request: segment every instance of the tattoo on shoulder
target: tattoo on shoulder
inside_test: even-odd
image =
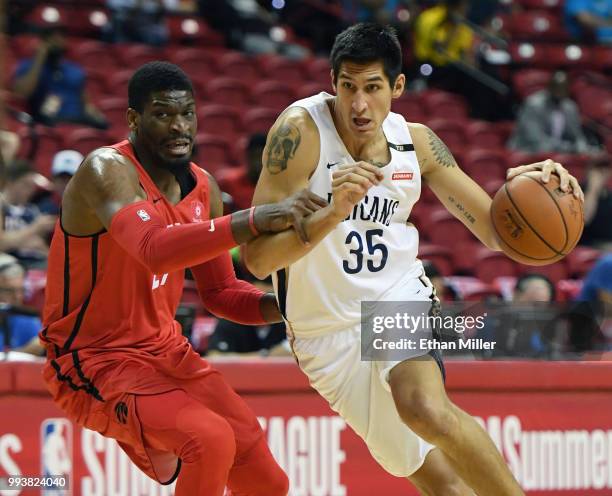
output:
[[[267,160],[265,165],[270,174],[278,174],[285,170],[289,159],[293,158],[298,148],[301,141],[301,134],[298,128],[292,124],[283,123],[271,136]]]
[[[427,128],[427,132],[429,139],[429,143],[433,152],[435,158],[437,162],[441,165],[445,167],[451,168],[456,166],[456,162],[452,154],[448,148],[444,143],[434,132]]]

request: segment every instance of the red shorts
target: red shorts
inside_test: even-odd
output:
[[[177,475],[178,459],[174,453],[155,450],[146,444],[136,405],[136,396],[156,394],[178,389],[225,419],[234,431],[236,444],[236,461],[259,441],[263,433],[255,415],[242,399],[236,394],[219,373],[189,347],[179,346],[173,350],[158,356],[136,352],[100,352],[81,359],[88,351],[65,355],[60,358],[48,361],[44,371],[44,376],[57,404],[76,423],[105,436],[116,439],[121,447],[138,467],[150,477],[161,483],[170,483]]]

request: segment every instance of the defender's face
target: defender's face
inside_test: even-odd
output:
[[[174,168],[185,166],[190,162],[193,151],[194,138],[197,130],[197,123],[194,98],[192,92],[181,90],[153,92],[150,98],[141,114],[133,114],[137,137],[141,144],[147,148],[150,154],[158,160],[163,167]]]
[[[401,96],[405,82],[405,77],[402,73],[391,86],[385,74],[382,61],[366,64],[358,64],[350,62],[343,62],[340,66],[335,85],[337,113],[344,125],[360,138],[375,136],[390,110],[392,99]]]

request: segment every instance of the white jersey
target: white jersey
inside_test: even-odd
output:
[[[309,253],[285,270],[278,271],[273,279],[280,307],[294,336],[312,337],[345,329],[361,322],[361,301],[400,301],[408,299],[406,288],[410,280],[419,277],[423,271],[422,264],[417,260],[418,232],[409,221],[410,213],[420,195],[421,185],[420,170],[406,121],[400,114],[390,113],[383,123],[382,128],[389,144],[391,160],[383,169],[384,178],[379,185],[372,186],[366,196],[354,209],[352,213],[333,230]],[[332,174],[338,165],[355,163],[336,130],[327,101],[334,97],[325,92],[291,104],[307,110],[318,128],[320,139],[320,152],[318,164],[309,182],[310,190],[331,202]]]

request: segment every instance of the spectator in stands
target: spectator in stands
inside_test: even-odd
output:
[[[39,318],[33,316],[10,312],[0,314],[0,350],[7,346],[12,350],[38,355],[43,355],[43,349],[38,340],[38,334],[42,326]],[[15,258],[7,254],[0,253],[0,303],[18,307],[23,306],[24,290],[24,269]],[[18,310],[17,307],[11,310]]]
[[[569,32],[576,38],[586,42],[594,41],[599,43],[612,45],[612,0],[566,0],[564,10],[566,26]]]
[[[299,45],[287,42],[281,37],[276,37],[272,33],[281,31],[272,29],[276,27],[278,20],[276,15],[266,10],[255,0],[198,0],[199,11],[210,26],[223,34],[229,47],[241,50],[251,54],[279,54],[294,59],[303,59],[309,54],[308,50]]]
[[[14,158],[19,148],[20,142],[18,135],[12,132],[4,130],[0,130],[0,152],[1,156],[0,159],[4,161],[5,164],[11,162]]]
[[[246,166],[233,170],[227,171],[223,176],[219,178],[219,183],[222,190],[232,196],[234,207],[239,210],[250,208],[252,198],[262,167],[262,156],[266,141],[266,135],[261,133],[256,133],[251,136],[246,151]]]
[[[76,63],[68,61],[64,57],[67,45],[62,26],[53,25],[41,29],[40,40],[36,54],[32,58],[20,61],[15,72],[13,83],[13,91],[28,101],[30,112],[37,121],[51,125],[57,122],[70,122],[98,128],[107,128],[108,124],[105,118],[95,106],[89,101],[85,88],[86,76],[82,67]]]
[[[33,170],[28,162],[22,161],[15,161],[7,166],[6,175],[6,183],[1,204],[2,220],[0,224],[0,251],[10,253],[18,258],[21,263],[27,266],[40,266],[45,264],[49,247],[48,240],[50,234],[54,228],[56,216],[43,214],[37,206],[31,203],[31,199],[38,186],[37,180],[41,176]]]
[[[52,161],[51,174],[51,180],[53,184],[53,190],[40,201],[37,203],[42,213],[55,215],[59,214],[62,199],[65,188],[72,177],[76,172],[84,157],[81,153],[75,150],[63,150],[56,153]]]
[[[177,11],[181,3],[177,0],[107,0],[106,4],[111,14],[111,21],[110,26],[111,30],[110,37],[113,42],[139,42],[157,46],[165,45],[169,38],[169,32],[165,20],[165,11]]]
[[[555,301],[556,295],[554,284],[546,276],[535,273],[530,273],[523,275],[517,279],[513,295],[513,302],[518,303],[532,303],[536,302],[549,303]]]
[[[553,75],[547,88],[529,96],[519,109],[516,127],[508,144],[509,148],[531,153],[542,152],[581,153],[587,153],[592,151],[581,125],[581,118],[577,104],[570,97],[570,88],[567,74],[562,71],[556,71]]]
[[[607,250],[612,250],[612,191],[608,185],[612,172],[612,157],[608,155],[600,155],[592,159],[587,169],[586,182],[582,188],[585,194],[584,209],[584,215],[585,227],[579,243]]]
[[[570,327],[569,336],[569,343],[572,351],[581,352],[596,350],[612,350],[612,252],[602,256],[587,275],[576,305],[570,313],[569,318]]]

